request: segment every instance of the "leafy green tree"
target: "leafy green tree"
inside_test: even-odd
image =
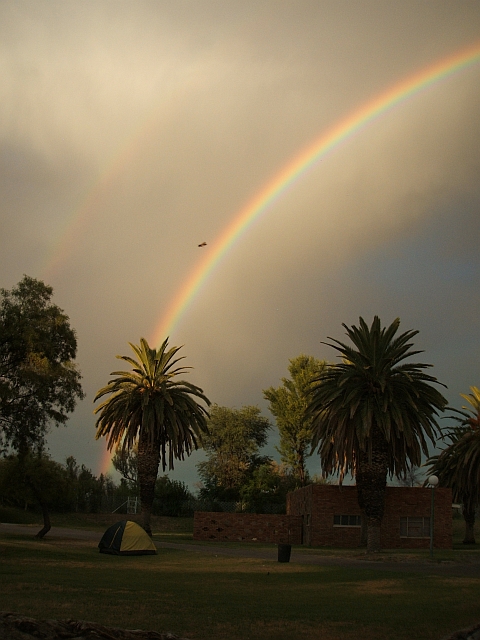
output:
[[[84,465],[78,465],[74,457],[69,455],[64,465],[53,461],[47,455],[29,452],[22,460],[16,453],[0,458],[0,503],[27,509],[35,509],[38,503],[35,492],[36,486],[41,485],[43,496],[52,512],[62,512],[71,511],[87,513],[98,513],[106,507],[110,510],[117,493],[123,495],[121,487],[117,487],[108,475],[101,474],[98,478]]]
[[[62,310],[51,302],[53,289],[39,280],[25,276],[13,290],[0,289],[0,448],[18,451],[20,463],[35,451],[37,458],[43,450],[47,431],[51,425],[59,426],[66,423],[68,416],[74,409],[78,400],[84,397],[80,382],[81,376],[74,362],[77,346],[75,331],[71,328],[69,319]],[[31,490],[41,505],[44,518],[44,528],[36,535],[41,538],[51,529],[48,508],[40,482],[32,482]],[[25,473],[25,478],[28,482],[31,474]]]
[[[282,466],[271,460],[257,467],[253,472],[247,483],[241,488],[240,493],[243,511],[258,513],[285,513],[287,493],[294,490],[297,486],[296,478]]]
[[[208,422],[208,433],[203,440],[203,447],[207,454],[207,460],[196,465],[204,487],[201,494],[204,498],[208,497],[226,501],[239,500],[241,488],[249,481],[254,470],[262,464],[269,461],[268,457],[258,455],[260,448],[266,444],[268,435],[271,425],[268,419],[260,415],[260,409],[255,406],[245,406],[240,409],[233,409],[214,404],[212,408]]]
[[[124,449],[120,446],[116,451],[112,458],[112,463],[114,467],[122,476],[125,481],[127,489],[136,493],[138,492],[138,447],[134,446],[131,450]]]
[[[325,485],[329,486],[337,484],[332,480],[334,479],[330,478],[324,477],[321,473],[319,474],[314,474],[311,478],[311,484],[320,485],[325,486]]]
[[[41,486],[42,498],[48,505],[50,510],[57,512],[63,512],[71,510],[75,497],[75,489],[70,480],[67,469],[62,465],[52,460],[44,454],[32,453],[28,452],[21,460],[18,454],[12,454],[0,460],[0,497],[3,503],[12,506],[23,508],[27,508],[39,503],[36,486]]]
[[[314,435],[312,446],[318,449],[324,474],[338,473],[341,481],[348,471],[356,477],[359,504],[367,519],[367,552],[380,550],[380,527],[383,516],[387,474],[403,476],[412,465],[419,466],[423,455],[428,455],[427,439],[434,443],[438,428],[436,417],[446,407],[446,400],[432,384],[439,381],[423,371],[432,365],[403,361],[421,352],[412,350],[412,339],[419,331],[409,331],[397,336],[400,321],[398,317],[389,327],[381,327],[380,320],[376,315],[370,328],[361,317],[359,327],[343,325],[353,347],[332,338],[333,343],[325,343],[338,351],[343,362],[328,367],[319,377],[313,389],[308,411],[313,421]]]
[[[96,438],[106,437],[109,451],[118,446],[127,451],[138,445],[138,476],[144,529],[151,535],[150,519],[159,465],[161,460],[163,471],[174,468],[174,460],[183,459],[199,446],[202,437],[207,431],[207,411],[197,400],[209,404],[201,389],[193,384],[178,379],[178,375],[186,373],[188,368],[175,366],[182,358],[174,359],[180,347],[173,347],[167,351],[168,337],[158,350],[150,348],[146,340],[142,338],[139,345],[130,344],[138,360],[125,355],[116,357],[132,365],[132,371],[115,371],[111,375],[118,376],[98,391],[94,401],[105,396],[109,397],[94,410],[99,416],[96,422],[97,431]]]
[[[404,474],[398,477],[398,481],[400,486],[407,487],[421,487],[423,483],[423,479],[424,475],[422,471],[418,466],[412,465],[407,470]]]
[[[290,359],[288,368],[291,378],[282,378],[282,386],[277,388],[271,387],[263,391],[264,396],[269,402],[269,409],[275,417],[280,436],[280,445],[276,448],[281,456],[281,461],[295,478],[297,486],[305,486],[308,481],[308,472],[306,468],[306,458],[309,453],[313,434],[312,427],[312,418],[306,415],[312,381],[319,378],[327,366],[327,362],[302,354],[296,358]]]
[[[102,501],[105,495],[112,491],[113,482],[108,477],[101,474],[98,478],[93,474],[91,470],[84,465],[79,466],[73,456],[69,456],[66,460],[65,466],[69,479],[71,485],[74,490],[75,499],[73,507],[75,511],[86,513],[90,512],[95,513],[101,511]]]
[[[176,517],[186,515],[188,511],[184,505],[189,501],[193,501],[194,497],[184,482],[170,479],[166,474],[157,479],[155,489],[155,498],[153,508],[153,514],[161,516],[171,516]]]
[[[88,467],[82,464],[78,476],[76,485],[77,487],[77,507],[79,512],[90,513],[100,513],[102,506],[102,499],[108,492],[108,479],[103,473],[97,478]]]
[[[470,394],[461,394],[461,396],[469,402],[470,407],[463,406],[462,410],[450,409],[455,413],[449,417],[457,422],[443,437],[449,444],[441,453],[429,459],[429,475],[433,474],[437,475],[441,484],[452,489],[454,501],[461,503],[465,526],[464,544],[475,544],[474,528],[475,524],[476,510],[480,502],[480,389],[472,385]]]
[[[1,289],[0,318],[0,435],[4,445],[20,452],[43,446],[49,425],[63,425],[76,405],[76,401],[84,397],[80,382],[81,376],[74,363],[77,347],[75,331],[70,326],[69,319],[60,308],[51,302],[53,289],[38,280],[25,276],[12,291]]]

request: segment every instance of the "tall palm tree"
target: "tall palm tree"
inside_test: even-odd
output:
[[[158,350],[150,348],[146,340],[142,338],[139,345],[129,344],[139,360],[126,356],[116,356],[133,366],[133,371],[115,371],[111,375],[118,376],[97,392],[94,402],[105,396],[110,396],[93,412],[100,415],[96,422],[96,439],[106,436],[108,451],[121,445],[123,451],[130,450],[138,443],[138,475],[144,527],[151,536],[150,518],[158,469],[161,459],[163,471],[174,468],[174,460],[183,459],[199,446],[202,434],[207,432],[207,411],[197,400],[210,404],[200,388],[177,378],[191,367],[174,367],[182,358],[173,359],[181,347],[173,347],[167,350],[168,337]]]
[[[471,408],[465,407],[461,410],[451,409],[456,415],[449,416],[458,423],[443,436],[450,444],[439,454],[428,459],[430,473],[436,474],[443,485],[452,488],[453,499],[462,504],[462,511],[465,522],[465,531],[464,544],[475,544],[474,530],[476,509],[480,501],[480,389],[470,386],[471,394],[459,394],[470,403]]]
[[[402,361],[421,352],[412,350],[411,340],[419,331],[408,331],[396,337],[400,322],[398,318],[388,327],[382,328],[380,320],[376,315],[370,328],[361,317],[359,327],[343,325],[353,347],[332,338],[333,343],[323,343],[336,349],[343,361],[329,367],[317,379],[313,386],[310,403],[307,412],[312,416],[314,433],[312,451],[318,448],[324,475],[338,473],[342,482],[346,473],[352,473],[356,479],[359,504],[367,520],[367,551],[378,551],[380,547],[380,526],[383,518],[385,491],[387,475],[403,475],[411,465],[420,466],[422,454],[428,455],[427,437],[433,444],[438,428],[436,417],[445,407],[447,401],[431,383],[437,383],[436,379],[422,371],[432,365]]]

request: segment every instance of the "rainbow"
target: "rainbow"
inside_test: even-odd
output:
[[[104,450],[102,454],[100,465],[99,464],[100,469],[100,473],[105,475],[110,473],[114,471],[112,460],[112,452],[107,450],[107,446],[105,441],[104,444]]]
[[[172,300],[166,312],[162,315],[153,332],[152,343],[158,345],[168,336],[179,321],[221,259],[239,238],[244,235],[255,220],[264,213],[316,163],[322,159],[347,139],[380,116],[435,84],[479,62],[480,58],[480,42],[476,42],[396,83],[378,95],[368,101],[334,124],[298,153],[286,164],[265,184],[255,194],[233,217],[231,221],[217,237],[186,279]]]
[[[159,345],[174,329],[208,278],[233,244],[241,238],[258,218],[272,208],[275,202],[292,187],[311,168],[345,141],[379,117],[437,83],[480,62],[480,42],[476,42],[399,81],[361,105],[320,134],[315,140],[303,148],[263,185],[232,218],[230,222],[207,249],[202,249],[202,256],[175,295],[155,326],[150,342]],[[50,273],[62,262],[73,248],[75,240],[94,214],[99,202],[117,174],[123,167],[154,121],[154,117],[148,119],[148,124],[136,128],[134,134],[129,136],[121,151],[102,173],[73,217],[66,225],[56,244],[56,249],[46,268]],[[111,453],[104,449],[101,462],[101,473],[112,472]]]

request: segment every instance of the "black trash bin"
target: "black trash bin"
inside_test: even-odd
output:
[[[289,544],[278,544],[278,562],[288,562],[290,561],[291,549],[291,545]]]

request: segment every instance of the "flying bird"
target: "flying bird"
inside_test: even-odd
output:
[[[198,247],[202,247],[207,246],[207,243],[206,242],[202,242],[202,243],[198,245]]]

